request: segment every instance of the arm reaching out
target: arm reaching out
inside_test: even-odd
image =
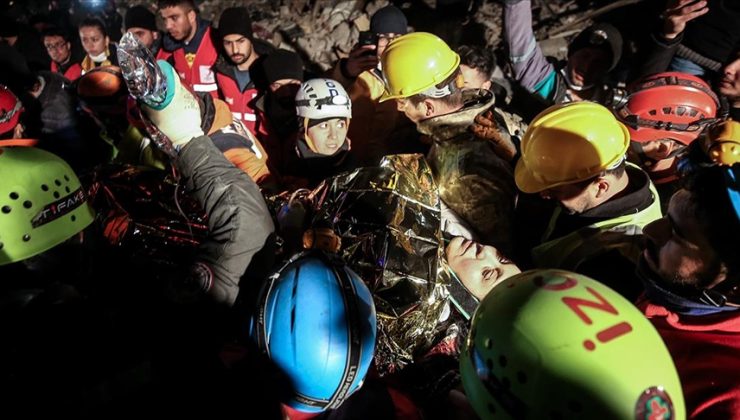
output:
[[[504,37],[508,47],[510,60],[514,71],[514,77],[524,88],[531,92],[539,95],[546,99],[551,99],[555,89],[556,72],[554,66],[546,60],[535,38],[532,26],[531,0],[503,0]]]

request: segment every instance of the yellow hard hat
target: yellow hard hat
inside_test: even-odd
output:
[[[430,33],[420,32],[414,32],[396,38],[388,45],[381,58],[381,63],[386,86],[386,91],[380,99],[380,103],[389,99],[406,98],[430,90],[430,96],[434,97],[437,92],[439,97],[445,96],[443,87],[435,90],[435,86],[448,79],[459,68],[460,58],[442,39]]]
[[[732,120],[727,120],[711,128],[708,132],[704,139],[704,148],[709,158],[716,163],[722,165],[732,165],[740,162],[740,122]]]
[[[520,190],[527,193],[536,193],[552,187],[579,182],[596,176],[603,171],[621,163],[629,146],[630,140],[628,129],[605,107],[592,102],[578,102],[551,106],[535,117],[522,138],[521,147],[521,156],[515,168],[515,181]]]

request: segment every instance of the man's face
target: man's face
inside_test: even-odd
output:
[[[253,47],[250,40],[242,35],[236,34],[231,34],[223,37],[223,47],[228,57],[232,63],[238,66],[246,62],[253,54]]]
[[[132,27],[126,31],[136,36],[141,43],[148,49],[151,50],[152,47],[159,34],[157,32],[149,30],[144,28],[136,27]]]
[[[397,107],[398,111],[403,112],[412,122],[416,123],[428,118],[427,115],[427,109],[425,103],[421,102],[415,105],[414,103],[406,98],[396,98]]]
[[[329,156],[335,154],[342,147],[345,142],[348,129],[348,121],[344,118],[333,118],[312,126],[307,129],[307,135],[313,144],[315,151],[320,154]]]
[[[681,149],[685,146],[676,140],[670,139],[660,139],[641,143],[642,149],[642,153],[651,161],[649,165],[641,162],[641,167],[647,172],[656,172],[665,170],[671,167],[676,158],[675,154],[671,156],[673,152]],[[634,148],[634,142],[632,142],[633,146],[628,149],[628,158],[634,162],[640,162],[640,158],[637,156],[637,152]]]
[[[710,286],[719,272],[719,262],[694,214],[695,206],[690,200],[690,193],[685,190],[680,190],[671,197],[666,216],[647,225],[643,230],[646,240],[646,248],[641,256],[647,267],[664,280],[671,283],[685,285],[694,284],[704,287]]]
[[[447,263],[466,288],[481,301],[493,287],[504,279],[521,272],[519,268],[504,257],[494,247],[482,245],[462,237],[455,237],[449,244],[445,250]]]
[[[585,186],[582,183],[577,183],[573,184],[568,184],[550,188],[540,192],[540,196],[545,199],[550,199],[558,201],[564,209],[565,209],[571,214],[576,214],[581,213],[593,207],[593,203],[595,191],[595,187],[592,182]]]
[[[84,49],[89,56],[93,57],[101,54],[106,51],[108,43],[108,37],[102,33],[98,27],[94,26],[86,26],[80,28],[79,31],[80,38]]]
[[[478,70],[463,64],[461,64],[460,67],[464,80],[464,88],[469,89],[489,89],[491,85],[489,78],[483,73]]]
[[[738,58],[723,68],[723,76],[720,82],[719,89],[720,93],[730,99],[730,101],[735,102],[740,101],[740,56]]]
[[[611,58],[607,52],[599,48],[587,47],[578,50],[569,56],[567,69],[571,82],[577,86],[587,86],[602,80],[608,71]]]
[[[389,33],[384,33],[382,34],[378,34],[378,40],[376,52],[377,57],[380,58],[390,42],[397,37],[401,36],[401,34]]]
[[[50,57],[55,63],[60,64],[65,63],[69,59],[71,52],[71,46],[69,42],[65,41],[63,37],[59,36],[44,36],[43,42]]]
[[[188,40],[195,31],[196,16],[195,11],[181,6],[173,6],[160,9],[160,14],[165,24],[165,27],[170,36],[177,41],[181,41]]]

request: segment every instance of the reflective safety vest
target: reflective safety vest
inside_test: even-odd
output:
[[[80,77],[82,73],[82,66],[78,63],[74,63],[67,68],[67,69],[63,74],[64,77],[71,81],[74,81]],[[56,62],[52,61],[51,64],[51,71],[55,73],[59,73],[60,71],[59,67]]]
[[[642,251],[641,240],[642,230],[645,225],[662,217],[658,193],[651,181],[649,189],[653,194],[653,201],[648,207],[641,211],[588,225],[559,238],[550,239],[562,210],[559,205],[554,211],[547,229],[543,237],[543,243],[533,248],[532,253],[533,261],[537,267],[557,268],[571,270],[577,270],[582,263],[595,256],[600,255],[611,250],[616,250],[631,261],[636,264],[639,256]],[[630,167],[635,165],[627,163]]]
[[[216,76],[217,83],[222,99],[226,102],[234,117],[241,121],[244,125],[251,133],[256,134],[257,115],[256,110],[250,104],[258,95],[257,88],[247,88],[244,92],[240,91],[237,81],[230,77],[217,71]]]
[[[212,68],[218,56],[218,54],[211,38],[211,28],[209,27],[205,32],[196,53],[192,66],[189,65],[183,48],[179,48],[173,52],[174,65],[173,66],[178,73],[182,80],[186,82],[195,92],[209,92],[214,99],[218,97],[216,80],[214,72]]]

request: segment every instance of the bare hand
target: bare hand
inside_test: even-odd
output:
[[[516,154],[516,148],[509,135],[502,135],[491,110],[488,111],[475,117],[474,123],[470,127],[470,129],[476,137],[490,141],[493,145],[495,153],[504,160],[510,162]]]
[[[349,76],[356,77],[363,72],[376,67],[379,61],[375,51],[377,47],[374,45],[366,45],[352,50],[347,58],[345,70]]]
[[[706,0],[668,0],[665,11],[661,15],[664,23],[663,34],[666,39],[673,39],[680,34],[684,30],[687,23],[692,20],[707,13],[709,9]]]

